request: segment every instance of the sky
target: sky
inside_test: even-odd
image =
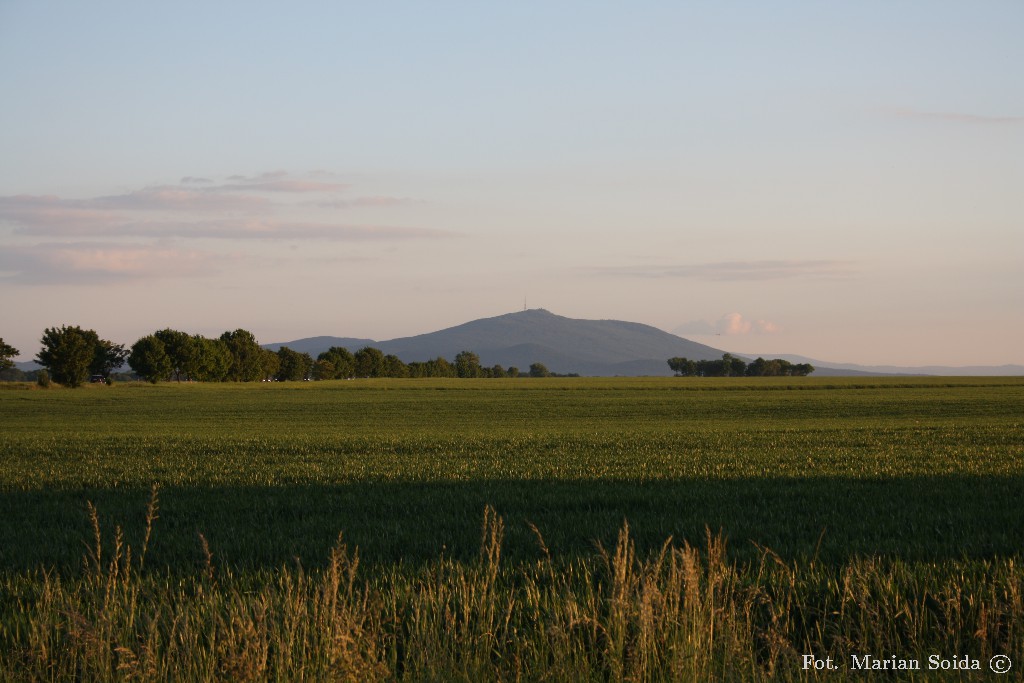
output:
[[[597,2],[40,2],[0,0],[0,337],[32,359],[45,327],[80,325],[124,345],[166,326],[209,336],[245,327],[264,344],[322,335],[390,340],[528,308],[544,308],[565,317],[642,322],[718,348],[741,353],[790,353],[838,362],[911,365],[1024,363],[1024,2]]]

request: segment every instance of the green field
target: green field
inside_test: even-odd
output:
[[[1021,588],[1020,562],[1024,539],[1024,378],[736,378],[574,379],[373,380],[245,385],[121,385],[45,391],[18,384],[0,389],[0,570],[12,600],[38,583],[35,572],[43,567],[70,582],[83,580],[83,558],[94,544],[87,502],[97,508],[105,558],[114,556],[114,528],[137,553],[144,543],[146,506],[153,483],[159,486],[159,509],[145,561],[150,576],[197,577],[210,568],[200,533],[212,553],[212,563],[239,581],[270,582],[299,567],[318,573],[326,566],[339,533],[362,558],[361,575],[372,584],[479,565],[484,507],[491,506],[504,522],[501,561],[510,573],[556,557],[553,567],[591,574],[602,547],[612,549],[626,520],[639,566],[657,556],[670,536],[675,547],[706,547],[708,530],[726,544],[720,562],[748,583],[769,549],[778,566],[809,571],[806,599],[835,590],[851,567],[881,566],[898,596],[923,610],[930,590],[1001,591],[989,580]],[[1020,647],[1022,625],[993,634],[995,646]],[[983,650],[969,632],[943,623],[946,638]],[[754,668],[716,674],[724,679],[769,671],[755,661]],[[1018,614],[1020,595],[1007,597],[1009,614]],[[792,660],[801,650],[792,643],[787,672],[798,675]],[[804,622],[791,637],[807,639],[810,627]],[[7,621],[6,642],[20,642]],[[386,676],[397,678],[393,651]],[[904,642],[896,626],[887,643]]]
[[[779,380],[716,379],[392,380],[246,385],[91,386],[77,391],[0,391],[3,434],[0,450],[0,567],[77,566],[88,530],[85,502],[95,502],[103,519],[135,533],[152,483],[160,484],[163,512],[152,549],[154,562],[185,565],[194,557],[196,531],[203,532],[219,555],[239,565],[275,566],[296,556],[308,563],[322,562],[339,530],[373,563],[471,556],[477,551],[479,519],[485,504],[493,505],[509,524],[509,553],[529,555],[535,544],[526,522],[535,523],[555,551],[578,553],[613,539],[623,520],[629,520],[642,547],[658,547],[670,535],[680,539],[703,538],[706,527],[725,533],[735,554],[750,551],[754,541],[788,557],[811,556],[838,560],[857,554],[888,554],[917,559],[1013,554],[1024,546],[1024,519],[1014,504],[1024,492],[1024,380]]]

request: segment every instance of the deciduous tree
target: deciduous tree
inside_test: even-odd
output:
[[[530,365],[529,372],[529,376],[536,378],[548,377],[552,375],[543,363],[534,363]]]
[[[11,368],[14,366],[13,358],[21,353],[15,348],[5,343],[1,337],[0,340],[0,370]]]
[[[198,352],[194,365],[186,366],[186,373],[190,378],[200,381],[224,381],[230,371],[233,360],[233,357],[226,343],[219,339],[210,339],[195,334],[193,340]]]
[[[379,349],[367,346],[357,351],[354,355],[354,372],[356,377],[383,377],[385,368],[384,354]]]
[[[668,359],[668,366],[675,372],[677,376],[697,376],[697,365],[696,361],[690,360],[684,357],[675,357]]]
[[[456,369],[457,376],[461,378],[474,378],[483,376],[482,369],[480,365],[479,356],[475,353],[465,350],[456,355],[454,364]]]
[[[167,354],[164,343],[155,335],[149,335],[138,339],[132,347],[128,359],[129,366],[142,378],[154,384],[162,380],[169,380],[173,371],[173,365]]]
[[[280,370],[281,360],[277,353],[269,350],[260,348],[259,356],[260,368],[260,375],[258,379],[266,381],[276,379]]]
[[[312,375],[313,379],[318,380],[329,380],[335,378],[335,366],[329,361],[318,358],[313,364]]]
[[[263,350],[259,345],[252,333],[243,329],[237,329],[232,332],[224,332],[219,339],[224,342],[231,356],[231,364],[225,378],[230,381],[258,381],[274,374],[265,372],[265,362]]]
[[[92,375],[101,375],[106,379],[115,370],[123,366],[131,352],[120,344],[115,344],[110,341],[97,338],[93,359],[89,369]]]
[[[95,331],[83,329],[77,326],[63,326],[59,328],[46,328],[41,341],[42,347],[35,360],[48,369],[53,380],[70,387],[77,387],[86,381],[97,356],[97,350],[100,341]]]
[[[312,371],[313,363],[311,356],[307,353],[301,353],[293,350],[286,346],[282,346],[277,352],[277,356],[279,360],[279,366],[275,376],[278,381],[299,381],[307,379]]]
[[[318,360],[326,361],[332,365],[333,371],[331,377],[323,377],[320,379],[346,379],[352,377],[355,371],[355,362],[353,354],[344,347],[332,347],[318,356]]]
[[[389,354],[384,357],[384,376],[392,378],[401,378],[409,376],[409,368],[400,358],[393,354]]]
[[[200,350],[195,338],[184,332],[167,328],[154,333],[155,336],[163,342],[167,355],[173,367],[173,377],[180,382],[183,378],[188,379],[192,378],[188,369],[194,369],[197,363]]]

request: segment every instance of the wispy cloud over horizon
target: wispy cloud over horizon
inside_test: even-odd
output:
[[[447,230],[379,225],[361,225],[294,221],[285,219],[215,220],[188,222],[172,222],[140,224],[138,228],[143,228],[135,236],[157,235],[167,237],[196,239],[257,240],[293,240],[297,239],[327,241],[375,241],[425,239],[445,239],[457,237],[462,233]]]
[[[330,200],[373,209],[411,200],[376,197],[338,198],[347,185],[331,181],[323,173],[313,180],[279,171],[251,176],[236,176],[222,182],[199,176],[184,176],[179,185],[156,185],[116,194],[79,198],[64,198],[53,195],[22,195],[0,196],[0,238],[4,238],[0,268],[2,281],[30,284],[64,284],[122,282],[129,279],[182,277],[219,272],[221,265],[252,260],[261,249],[255,242],[289,242],[386,244],[422,240],[445,240],[460,237],[462,233],[437,228],[339,221]],[[231,243],[252,245],[248,255],[234,251]],[[304,198],[296,202],[283,195],[298,194]]]
[[[346,183],[324,180],[324,178],[334,178],[334,174],[324,171],[315,172],[302,176],[294,177],[286,171],[271,171],[252,176],[234,175],[227,177],[227,182],[207,189],[211,191],[246,191],[280,193],[303,193],[336,192],[347,190],[350,186]]]
[[[613,266],[585,268],[588,273],[597,276],[632,278],[683,278],[719,281],[750,281],[801,278],[845,278],[854,274],[853,262],[840,260],[754,260],[701,263],[671,266]]]
[[[340,192],[349,188],[349,184],[306,180],[293,180],[280,179],[257,182],[249,182],[221,185],[210,188],[208,191],[229,192],[239,191],[256,192],[291,193]]]
[[[895,108],[888,111],[899,118],[944,121],[954,123],[981,125],[1005,125],[1024,124],[1024,115],[988,115],[960,112],[929,111],[910,108]]]
[[[105,208],[118,208],[143,211],[242,211],[251,212],[270,208],[270,202],[264,198],[255,196],[221,193],[214,189],[186,190],[169,186],[155,186],[119,195],[103,196],[86,201],[93,205]]]
[[[404,206],[422,205],[428,203],[422,200],[418,200],[402,197],[380,196],[363,196],[350,199],[341,199],[324,202],[318,202],[317,206],[328,208],[344,209],[351,208],[384,208]]]
[[[7,280],[21,284],[48,285],[103,284],[202,275],[213,275],[220,272],[218,264],[224,261],[224,256],[200,250],[161,245],[131,245],[97,242],[73,242],[69,243],[49,243],[9,247],[0,252],[0,282]]]
[[[0,228],[10,227],[14,235],[83,238],[137,237],[160,238],[164,237],[242,239],[379,240],[433,239],[458,236],[456,232],[438,229],[372,224],[351,224],[309,215],[311,210],[355,207],[379,208],[416,203],[414,199],[372,196],[293,203],[282,202],[256,193],[334,194],[349,186],[339,183],[288,178],[285,172],[273,172],[254,176],[233,176],[236,184],[218,184],[211,187],[194,187],[212,180],[190,176],[182,178],[182,186],[151,186],[119,194],[84,198],[64,198],[53,195],[22,195],[0,196]]]

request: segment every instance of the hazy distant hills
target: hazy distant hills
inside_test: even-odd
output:
[[[524,371],[533,363],[540,362],[556,373],[576,373],[589,376],[670,376],[667,359],[676,356],[699,360],[719,359],[725,351],[691,341],[644,324],[612,320],[589,320],[566,318],[542,309],[533,309],[469,322],[435,332],[385,341],[324,336],[264,345],[272,351],[284,346],[315,356],[333,346],[345,347],[353,352],[365,346],[374,346],[407,362],[428,360],[440,356],[452,361],[459,352],[467,350],[477,353],[483,365],[515,366]],[[993,376],[1024,375],[1024,365],[954,367],[938,366],[905,367],[893,366],[869,366],[828,362],[790,354],[764,354],[764,358],[780,358],[799,363],[808,362],[816,367],[815,376],[899,375]],[[750,360],[755,356],[735,353]]]
[[[835,374],[851,375],[855,374],[872,375],[924,375],[947,376],[1015,376],[1024,375],[1024,365],[1009,364],[996,366],[897,366],[885,365],[873,366],[818,360],[799,355],[785,354],[771,354],[770,356],[784,359],[796,363],[809,363],[826,371],[824,372],[815,371],[814,375]]]
[[[363,338],[320,336],[263,345],[274,352],[282,346],[315,356],[335,345],[354,352],[366,346],[373,346],[406,362],[429,360],[441,356],[452,362],[459,352],[467,350],[477,353],[483,366],[514,366],[525,372],[532,363],[543,363],[550,370],[561,374],[576,373],[587,376],[671,376],[666,360],[676,356],[697,360],[719,359],[725,351],[691,341],[645,324],[613,320],[589,320],[566,318],[542,309],[534,309],[482,319],[430,333],[384,341]],[[932,375],[949,376],[1003,376],[1024,375],[1024,365],[950,367],[946,366],[871,366],[825,361],[792,354],[761,354],[766,358],[781,358],[796,363],[811,363],[816,369],[814,376]],[[37,362],[15,362],[15,368],[26,371],[39,369]],[[756,356],[734,353],[749,360]]]
[[[314,359],[321,353],[332,347],[342,347],[354,351],[367,346],[375,346],[379,348],[379,343],[371,339],[353,338],[345,338],[326,336],[317,336],[288,342],[267,344],[261,345],[265,348],[275,352],[284,346],[300,353],[309,353]]]
[[[332,346],[342,346],[354,351],[369,344],[406,362],[424,361],[441,356],[451,361],[462,350],[478,353],[482,365],[515,366],[525,371],[533,363],[542,363],[554,372],[587,375],[672,375],[666,362],[669,357],[679,356],[697,360],[719,359],[724,351],[684,339],[648,325],[614,320],[586,320],[563,317],[542,309],[534,309],[469,322],[435,332],[385,341],[345,338],[319,337],[266,345],[270,350],[284,346],[315,355]]]

